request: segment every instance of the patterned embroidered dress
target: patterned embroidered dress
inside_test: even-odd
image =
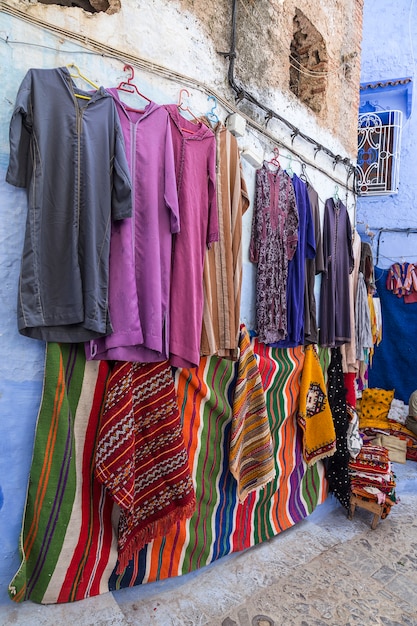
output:
[[[274,172],[270,170],[266,161],[262,168],[256,171],[256,195],[250,245],[250,260],[257,264],[256,293],[256,320],[259,342],[272,343],[287,337],[287,307],[286,290],[288,274],[288,261],[293,258],[298,242],[298,225],[299,217],[291,178],[280,168]]]

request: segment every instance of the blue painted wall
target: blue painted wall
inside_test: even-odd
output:
[[[405,229],[417,230],[417,123],[416,92],[415,87],[410,111],[404,115],[400,159],[399,186],[397,194],[359,198],[357,211],[358,229],[363,239],[367,239],[364,231],[371,233],[369,241],[372,242],[375,265],[386,270],[395,262],[417,262],[417,233],[406,233]],[[365,0],[364,9],[361,76],[361,84],[410,77],[413,84],[416,77],[417,43],[417,3],[409,0],[399,0],[395,3],[388,0]],[[417,321],[416,304],[408,305],[386,291],[383,285],[379,285],[379,291],[387,296],[383,310],[382,343],[376,348],[369,374],[369,386],[394,390],[396,398],[408,403],[409,394],[417,388],[417,348],[414,340],[410,341],[410,337],[415,337],[417,332]],[[392,103],[392,108],[397,108],[398,103]]]
[[[386,269],[394,262],[404,260],[417,263],[417,234],[406,234],[383,232],[379,235],[380,229],[405,228],[417,228],[417,180],[416,151],[417,139],[416,92],[414,88],[414,100],[410,117],[404,117],[400,169],[399,192],[395,195],[365,197],[359,198],[357,214],[359,233],[366,239],[364,233],[366,229],[373,233],[374,256],[376,261],[377,243],[379,237],[378,265]],[[417,57],[417,3],[409,0],[399,0],[395,2],[388,0],[365,0],[364,7],[361,71],[361,83],[410,77],[415,80]]]
[[[78,60],[81,66],[88,63],[89,75],[107,76],[111,69],[99,55],[89,56],[82,49],[67,41],[63,44],[54,35],[0,12],[0,45],[2,61],[0,65],[0,231],[0,461],[0,605],[10,602],[7,592],[8,584],[20,565],[17,548],[21,526],[38,411],[42,390],[45,346],[43,342],[23,337],[17,331],[16,313],[17,291],[26,216],[26,192],[9,185],[5,180],[9,157],[9,125],[19,85],[30,67],[54,67]],[[30,46],[6,42],[7,37],[16,42],[31,42]]]

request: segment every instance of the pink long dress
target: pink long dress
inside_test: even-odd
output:
[[[186,119],[180,114],[176,105],[165,105],[170,117],[175,160],[181,230],[174,237],[172,263],[170,309],[170,339],[169,344],[171,364],[178,367],[193,367],[199,365],[203,309],[203,274],[205,251],[211,243],[218,240],[218,222],[216,196],[216,145],[214,132],[201,122],[195,123]]]

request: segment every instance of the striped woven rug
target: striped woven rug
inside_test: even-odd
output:
[[[69,602],[100,594],[108,590],[108,580],[117,558],[117,541],[112,529],[111,518],[113,503],[100,484],[93,478],[93,463],[100,411],[109,370],[106,362],[85,362],[84,346],[49,343],[46,350],[43,394],[38,417],[24,519],[20,542],[21,566],[9,586],[9,596],[17,602],[27,599],[43,603]]]
[[[70,602],[115,589],[181,575],[206,565],[230,553],[245,549],[270,538],[306,517],[328,494],[322,461],[308,468],[303,460],[301,436],[296,424],[300,377],[304,357],[301,348],[269,348],[252,340],[263,384],[276,461],[276,478],[259,491],[250,493],[242,503],[237,496],[236,482],[229,470],[229,449],[236,364],[217,357],[203,358],[198,369],[176,371],[175,380],[185,440],[197,497],[197,508],[192,518],[178,523],[169,534],[150,543],[134,557],[122,574],[116,575],[117,548],[111,522],[112,503],[94,477],[92,464],[97,433],[98,421],[108,370],[106,362],[85,361],[83,347],[47,344],[44,389],[38,419],[21,543],[22,565],[9,586],[10,597],[18,602],[27,599],[43,603]]]
[[[216,357],[203,358],[198,369],[177,371],[176,384],[185,437],[196,491],[197,507],[194,516],[185,523],[180,523],[166,536],[145,547],[130,563],[122,575],[111,577],[110,588],[115,589],[184,574],[206,565],[230,553],[240,551],[271,538],[306,517],[327,497],[327,485],[321,460],[310,468],[303,462],[301,433],[297,428],[296,422],[301,372],[304,359],[302,348],[269,348],[253,339],[253,345],[261,374],[274,445],[276,464],[276,478],[258,492],[252,492],[241,504],[237,495],[236,483],[229,470],[229,447],[231,423],[231,412],[236,365]]]

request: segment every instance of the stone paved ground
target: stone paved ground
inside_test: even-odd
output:
[[[271,540],[242,553],[227,558],[198,572],[178,578],[111,593],[68,605],[41,606],[27,602],[17,606],[12,604],[0,607],[0,625],[51,626],[320,626],[417,626],[417,463],[409,461],[404,465],[394,465],[400,502],[392,508],[391,514],[371,531],[372,513],[358,508],[352,521],[348,520],[345,510],[331,497],[305,520]]]

